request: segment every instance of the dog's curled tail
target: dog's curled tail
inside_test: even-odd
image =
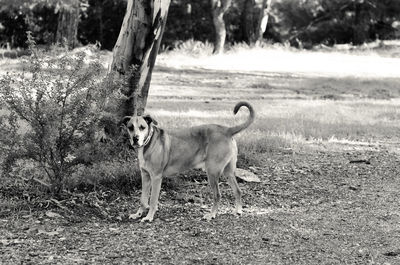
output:
[[[237,113],[242,106],[243,106],[247,107],[250,113],[250,114],[247,120],[242,124],[232,127],[228,128],[228,132],[232,135],[234,135],[240,132],[248,127],[254,121],[255,117],[255,113],[253,108],[248,102],[242,101],[236,104],[234,108],[234,114],[238,114]]]

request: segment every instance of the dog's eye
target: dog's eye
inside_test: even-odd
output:
[[[139,128],[141,131],[145,129],[146,128],[142,125],[141,124]]]
[[[128,129],[131,131],[133,131],[134,128],[133,125],[130,125],[129,127],[128,125]]]

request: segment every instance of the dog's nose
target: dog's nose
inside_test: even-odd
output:
[[[137,136],[133,136],[132,139],[132,140],[135,145],[138,141],[138,137]]]

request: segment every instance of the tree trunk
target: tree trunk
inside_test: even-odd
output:
[[[78,42],[77,37],[79,18],[79,0],[72,0],[63,2],[61,5],[58,12],[58,22],[57,26],[56,39],[55,38],[56,43],[59,43],[66,46],[71,49],[77,46]]]
[[[225,23],[223,17],[226,11],[227,11],[231,4],[232,0],[211,0],[211,8],[213,20],[213,22],[215,30],[215,35],[214,48],[213,53],[215,54],[219,54],[223,52],[225,43],[226,36],[226,32]]]
[[[243,38],[248,44],[252,45],[261,41],[264,33],[268,24],[269,12],[272,0],[261,0],[257,1],[253,0],[246,0],[245,2],[244,9],[242,17],[242,28]]]
[[[353,35],[353,45],[360,45],[366,42],[367,38],[368,27],[368,23],[366,23],[365,18],[362,16],[365,16],[364,12],[363,7],[364,2],[361,0],[359,0],[354,2],[354,10],[355,16],[354,14]]]
[[[260,42],[263,38],[263,35],[266,30],[268,24],[269,14],[270,9],[272,0],[263,0],[259,14],[257,26],[256,42]]]
[[[256,4],[255,0],[246,0],[244,4],[244,9],[242,15],[242,19],[241,24],[243,39],[249,44],[251,44],[255,38],[255,21],[256,19],[254,18],[255,14],[255,8]]]
[[[98,21],[98,31],[99,29],[98,36],[98,41],[101,45],[103,43],[104,37],[104,33],[103,16],[103,9],[104,1],[96,1],[95,6],[96,13]]]
[[[126,102],[120,107],[121,115],[143,114],[147,102],[147,98],[153,69],[166,23],[170,0],[128,0],[127,8],[119,36],[114,48],[113,55],[113,60],[109,70],[109,76],[114,79],[124,80],[124,87],[120,90],[127,98]]]

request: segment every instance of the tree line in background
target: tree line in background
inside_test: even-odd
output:
[[[396,0],[196,0],[172,0],[170,5],[167,24],[162,42],[163,49],[169,49],[188,39],[213,42],[216,52],[223,50],[225,38],[228,43],[246,42],[252,44],[261,40],[283,43],[307,48],[317,44],[330,45],[348,43],[359,44],[380,39],[395,39],[400,37],[400,1]],[[46,45],[66,42],[72,48],[79,44],[100,43],[102,48],[111,50],[117,40],[126,8],[126,0],[0,0],[0,45],[4,48],[26,47],[26,32],[31,31],[38,44]],[[76,37],[70,40],[71,35]]]

